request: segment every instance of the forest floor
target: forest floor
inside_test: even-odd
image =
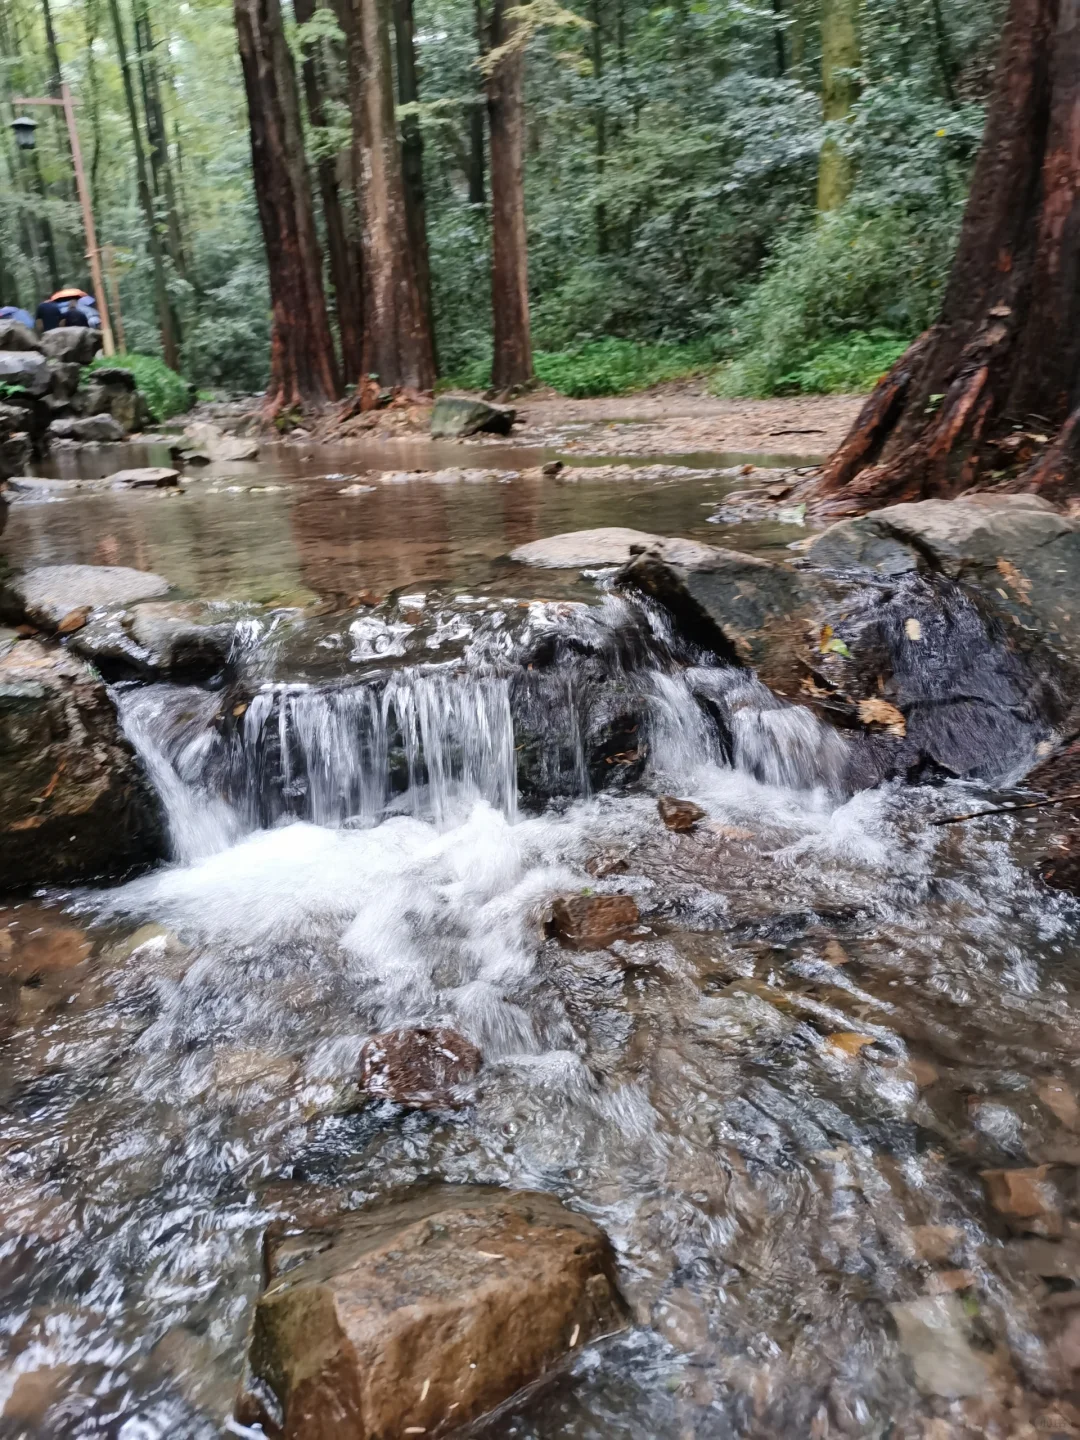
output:
[[[539,391],[522,398],[518,405],[522,425],[514,431],[514,438],[530,444],[542,443],[590,453],[675,455],[696,452],[765,452],[785,455],[828,455],[841,443],[864,401],[864,396],[798,396],[760,400],[727,400],[709,394],[700,382],[674,382],[624,396],[572,399],[550,391]]]

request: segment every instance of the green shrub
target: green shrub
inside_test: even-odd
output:
[[[90,370],[115,367],[128,370],[134,375],[137,387],[144,394],[152,420],[159,423],[190,408],[191,402],[188,382],[157,357],[137,354],[124,354],[107,357],[99,354],[90,365]]]
[[[576,398],[625,394],[665,381],[682,378],[708,370],[715,364],[715,356],[707,342],[683,345],[671,343],[644,343],[608,338],[560,351],[537,351],[533,357],[537,380],[562,394]],[[448,388],[482,389],[490,384],[491,366],[489,358],[475,360],[442,383]]]
[[[901,351],[906,340],[920,333],[937,316],[954,240],[952,223],[931,224],[926,218],[896,210],[869,212],[853,205],[780,242],[762,280],[735,314],[728,343],[731,360],[718,374],[713,388],[725,396],[763,396],[800,391],[831,391],[867,388]]]

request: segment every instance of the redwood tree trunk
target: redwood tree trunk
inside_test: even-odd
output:
[[[279,0],[234,0],[234,12],[248,104],[254,184],[267,257],[272,310],[271,371],[264,410],[271,418],[291,408],[321,407],[336,394],[334,355],[324,296],[309,178],[301,138],[298,98],[294,65],[284,35]]]
[[[362,344],[363,322],[359,247],[350,233],[341,194],[336,156],[321,154],[316,170],[325,225],[330,279],[333,289],[338,328],[343,378],[346,383],[360,383],[363,360]],[[327,122],[323,98],[328,89],[323,67],[310,53],[301,67],[308,116],[312,127],[326,128]],[[305,24],[313,18],[316,9],[315,0],[294,0],[294,12],[298,24]]]
[[[1058,439],[1014,485],[1042,490],[1053,498],[1076,492],[1080,482],[1080,305],[1080,0],[1011,0],[988,120],[940,320],[902,358],[869,399],[847,439],[828,464],[816,488],[837,497],[833,508],[861,509],[885,501],[955,494],[1006,468],[1018,426]]]
[[[415,271],[434,352],[434,327],[423,171],[423,141],[418,118],[412,114],[402,120],[402,160],[407,226]],[[415,49],[413,0],[392,0],[399,100],[403,106],[419,102],[419,85]]]
[[[348,42],[356,174],[363,179],[361,193],[364,300],[364,373],[377,376],[380,385],[428,391],[434,387],[435,369],[432,337],[409,236],[401,155],[395,124],[387,0],[347,0],[343,6]]]
[[[488,84],[492,250],[493,353],[492,384],[499,391],[529,384],[533,377],[528,290],[528,263],[524,184],[524,52],[515,47],[504,54],[493,67]],[[494,0],[491,18],[491,49],[497,49],[513,36],[513,21],[506,19],[507,0]]]

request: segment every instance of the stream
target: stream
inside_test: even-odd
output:
[[[200,1440],[249,1432],[232,1420],[266,1223],[309,1194],[357,1206],[421,1179],[545,1189],[594,1219],[612,1239],[633,1328],[580,1350],[554,1382],[478,1433],[521,1440],[674,1440],[845,1435],[914,1440],[1079,1433],[1056,1408],[1059,1356],[1044,1340],[1048,1295],[1069,1310],[1072,1281],[1047,1285],[988,1198],[981,1171],[1043,1165],[1061,1200],[1042,1232],[1075,1245],[1080,1129],[1080,972],[1076,901],[1043,889],[1026,867],[1046,817],[1018,815],[934,828],[932,819],[977,808],[992,792],[954,782],[843,792],[843,736],[677,636],[660,610],[612,591],[610,574],[526,569],[505,558],[513,545],[566,530],[618,524],[780,557],[806,533],[797,523],[713,524],[746,456],[699,456],[571,465],[554,480],[535,471],[548,453],[499,445],[292,452],[205,472],[180,494],[87,492],[12,506],[0,550],[21,563],[109,562],[160,571],[183,597],[219,599],[243,620],[238,688],[117,682],[115,699],[167,812],[173,861],[126,884],[0,905],[0,950],[41,953],[28,981],[5,976],[0,1076],[0,1435],[6,1440]],[[412,1024],[449,1024],[484,1054],[475,1105],[451,1114],[363,1102],[355,1087],[361,1043],[375,1031]],[[645,931],[602,952],[572,952],[544,935],[551,897],[583,888],[634,895]],[[666,831],[656,812],[660,793],[695,800],[707,818],[689,835]],[[636,726],[608,776],[589,736],[630,714]],[[111,448],[109,469],[161,459]]]

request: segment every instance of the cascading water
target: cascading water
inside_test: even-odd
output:
[[[444,664],[427,664],[419,647],[326,684],[272,680],[218,691],[158,684],[118,692],[125,724],[167,808],[176,862],[113,890],[68,897],[64,925],[85,924],[95,952],[82,973],[47,974],[25,992],[43,1023],[14,1029],[7,1043],[0,1302],[10,1361],[0,1381],[0,1407],[39,1407],[16,1440],[213,1440],[230,1421],[269,1219],[298,1223],[330,1195],[355,1206],[426,1178],[548,1189],[596,1217],[613,1238],[637,1324],[627,1337],[582,1351],[568,1373],[490,1432],[524,1440],[622,1440],[921,1435],[947,1401],[912,1380],[911,1307],[963,1288],[922,1347],[943,1354],[942,1386],[965,1386],[990,1354],[1016,1393],[1048,1395],[1053,1371],[1026,1296],[1000,1279],[1001,1229],[982,1202],[975,1171],[1063,1153],[1060,1127],[1035,1087],[1080,1076],[1075,906],[1044,896],[1014,860],[1012,820],[938,831],[927,820],[964,806],[961,786],[846,792],[849,742],[742,671],[715,665],[677,640],[658,611],[610,596],[597,604],[500,609]],[[362,1103],[357,1056],[372,1031],[413,1024],[451,1024],[484,1053],[474,1105],[453,1117]],[[553,894],[629,891],[646,920],[643,937],[597,954],[566,952],[543,934]],[[657,819],[656,790],[693,798],[707,814],[694,834],[672,836]],[[928,1231],[949,1236],[948,1268],[918,1251]]]

